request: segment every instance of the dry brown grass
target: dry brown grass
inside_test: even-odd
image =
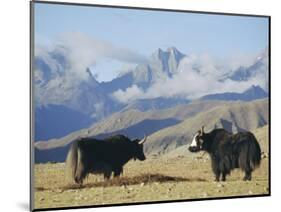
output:
[[[143,162],[137,161],[130,161],[124,168],[123,176],[108,181],[104,181],[102,175],[91,175],[87,178],[82,186],[71,184],[65,179],[64,163],[52,164],[39,164],[35,165],[35,208],[61,207],[110,204],[134,202],[160,201],[169,200],[189,199],[244,195],[268,194],[268,162],[267,158],[262,161],[261,167],[256,170],[253,174],[253,180],[249,182],[242,181],[243,173],[239,170],[234,170],[228,178],[226,182],[220,183],[214,182],[214,177],[212,173],[209,160],[205,157],[202,159],[198,159],[196,154],[189,157],[161,158],[155,159],[149,159]]]
[[[204,179],[199,177],[193,178],[189,178],[170,176],[159,174],[142,174],[138,176],[126,177],[125,176],[117,178],[112,178],[109,180],[102,181],[90,182],[85,183],[82,185],[71,183],[67,185],[61,187],[57,187],[63,191],[77,189],[89,188],[96,187],[103,187],[122,186],[126,186],[137,185],[141,183],[145,184],[149,184],[158,182],[159,183],[172,182],[176,183],[177,182],[190,182],[194,181],[201,182],[207,181]],[[35,190],[37,191],[52,190],[49,188],[39,187],[35,187]]]

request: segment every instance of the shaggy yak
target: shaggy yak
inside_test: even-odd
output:
[[[123,166],[131,159],[138,159],[142,161],[146,159],[143,150],[143,145],[146,140],[146,137],[141,140],[137,139],[132,141],[125,136],[121,135],[117,135],[110,137],[103,140],[99,140],[92,138],[80,138],[73,142],[66,159],[67,170],[70,174],[72,179],[78,184],[82,184],[86,176],[91,173],[99,173],[104,174],[104,179],[109,179],[113,171],[114,177],[118,177],[123,171]]]
[[[251,174],[254,169],[260,165],[261,157],[261,150],[256,138],[251,132],[239,132],[235,134],[232,134],[223,129],[215,129],[208,133],[204,133],[204,126],[194,137],[189,149],[190,152],[206,151],[210,156],[212,164],[212,169],[215,175],[215,180],[219,181],[221,175],[221,180],[224,181],[226,180],[226,175],[230,174],[231,170],[237,168],[241,168],[245,173],[243,180],[251,180]]]

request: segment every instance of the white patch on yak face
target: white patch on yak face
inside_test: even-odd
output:
[[[197,147],[197,137],[199,136],[199,132],[197,133],[196,133],[190,145],[190,147]]]
[[[204,141],[200,138],[200,134],[202,133],[199,132],[197,133],[196,133],[189,147],[189,148],[193,149],[193,151],[197,150],[197,151],[202,149],[202,145]]]

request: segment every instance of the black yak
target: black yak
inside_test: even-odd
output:
[[[189,151],[194,152],[202,151],[206,151],[210,156],[212,164],[212,169],[215,175],[215,180],[219,181],[221,175],[221,180],[224,181],[226,180],[226,175],[230,174],[231,170],[237,168],[241,168],[245,173],[243,180],[251,180],[251,175],[253,170],[260,165],[261,157],[261,150],[258,142],[254,135],[250,132],[239,132],[235,134],[230,133],[223,129],[215,129],[208,133],[204,133],[204,126],[194,137],[193,141],[189,147]]]
[[[118,177],[123,171],[123,166],[131,159],[138,159],[142,161],[146,159],[143,150],[143,144],[146,140],[146,137],[140,141],[139,139],[134,140],[132,141],[125,136],[121,135],[117,135],[110,137],[103,140],[99,140],[92,138],[84,138],[78,139],[73,142],[66,159],[67,171],[71,174],[71,178],[77,183],[82,184],[86,176],[91,173],[100,173],[104,174],[104,179],[109,179],[113,171],[114,177]]]

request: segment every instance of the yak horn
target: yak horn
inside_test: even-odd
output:
[[[143,139],[138,143],[140,144],[144,144],[146,142],[147,138],[146,134]]]
[[[201,132],[203,135],[204,131],[204,124],[201,129]]]

